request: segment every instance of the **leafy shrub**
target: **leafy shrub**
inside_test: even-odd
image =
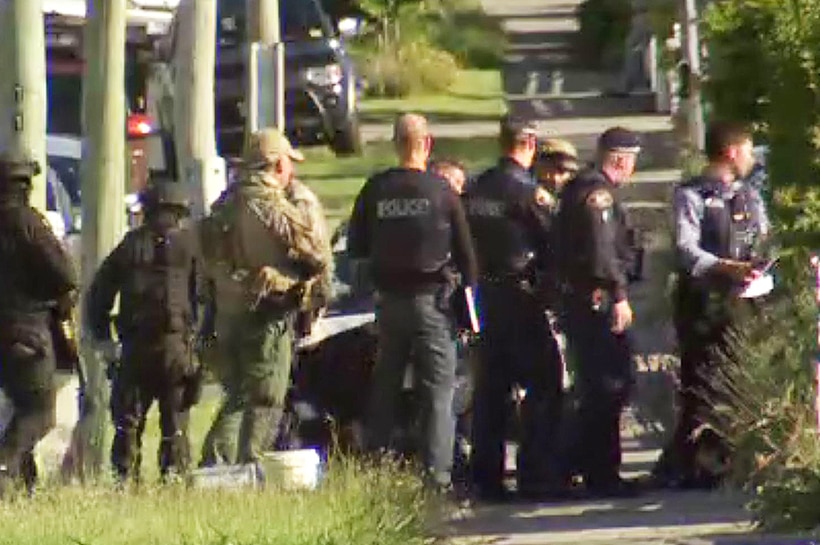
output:
[[[499,69],[503,61],[506,39],[498,19],[491,18],[477,8],[446,13],[430,22],[429,28],[433,42],[439,47],[455,56],[460,65],[466,68],[487,69]]]
[[[632,5],[631,0],[586,0],[578,7],[578,19],[580,26],[580,31],[577,36],[576,48],[580,59],[590,68],[608,68],[619,65],[623,60],[624,43],[629,32],[632,13]]]
[[[814,426],[812,363],[816,350],[816,310],[811,278],[807,271],[807,252],[787,258],[784,267],[781,292],[751,319],[746,320],[731,334],[722,369],[717,378],[719,389],[728,393],[720,402],[714,425],[732,444],[735,452],[732,467],[732,480],[756,492],[750,507],[763,527],[769,530],[814,529],[820,519],[820,440]]]
[[[367,83],[366,92],[369,96],[390,97],[402,97],[421,92],[434,92],[446,90],[453,82],[459,68],[455,58],[450,54],[434,47],[425,42],[416,41],[403,44],[394,49],[385,49],[374,51],[367,51],[360,55],[359,71]]]

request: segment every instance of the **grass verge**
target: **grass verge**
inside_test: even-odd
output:
[[[425,543],[425,500],[419,481],[398,467],[389,465],[374,469],[349,461],[334,461],[323,484],[316,492],[306,493],[285,492],[274,489],[258,491],[214,491],[192,490],[181,487],[143,487],[137,492],[117,492],[109,487],[75,487],[47,489],[31,500],[25,499],[5,501],[0,506],[0,544],[29,545],[75,544],[94,545],[297,545],[336,544],[411,545]]]
[[[471,120],[497,120],[506,110],[501,73],[497,70],[483,70],[469,69],[459,71],[453,83],[444,93],[415,95],[405,98],[372,98],[362,100],[360,107],[361,117],[364,122],[375,123],[391,123],[398,113],[412,111],[426,115],[432,122],[453,122]]]

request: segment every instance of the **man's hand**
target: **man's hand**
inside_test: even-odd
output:
[[[629,303],[627,300],[622,300],[614,304],[612,310],[612,332],[616,334],[620,334],[624,332],[632,325],[633,319],[633,312]]]

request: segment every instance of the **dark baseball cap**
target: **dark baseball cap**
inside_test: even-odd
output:
[[[510,115],[506,115],[501,119],[500,126],[500,133],[502,140],[511,142],[520,140],[530,136],[537,136],[536,124],[532,121],[521,117]]]
[[[641,150],[641,143],[638,134],[630,130],[623,127],[612,127],[604,132],[599,138],[598,142],[598,146],[601,151],[607,151],[627,153],[639,153]]]

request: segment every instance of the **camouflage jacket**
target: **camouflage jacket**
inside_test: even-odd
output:
[[[303,296],[297,304],[301,307],[322,307],[330,294],[322,290],[323,284],[329,286],[330,254],[321,208],[312,192],[297,181],[284,190],[273,177],[253,170],[227,189],[213,205],[211,215],[201,223],[200,236],[205,261],[216,284],[216,297],[222,300],[243,298],[253,306],[262,298],[298,289]]]

